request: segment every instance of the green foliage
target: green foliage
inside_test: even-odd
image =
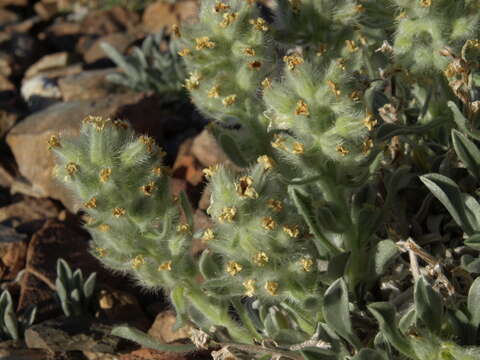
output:
[[[234,0],[227,2],[204,0],[198,22],[176,29],[169,56],[182,56],[188,76],[183,85],[198,109],[212,121],[209,130],[240,171],[217,165],[204,170],[212,200],[207,211],[212,225],[201,234],[194,232],[192,209],[185,193],[173,200],[170,193],[168,172],[162,164],[162,152],[149,137],[135,135],[125,123],[89,117],[84,122],[80,136],[71,140],[52,137],[49,143],[58,158],[57,175],[79,199],[90,218],[86,226],[92,236],[96,257],[110,268],[131,274],[145,289],[167,289],[178,316],[176,327],[192,322],[197,328],[192,336],[194,345],[241,353],[245,358],[330,359],[478,359],[479,294],[480,206],[477,200],[480,177],[478,68],[480,56],[478,0],[277,1],[272,22],[261,17],[266,11],[252,1]],[[126,59],[105,48],[126,73],[116,80],[143,89],[168,89],[169,80],[159,80],[146,69],[143,50]],[[122,327],[115,333],[158,349],[185,350],[156,343],[143,333]],[[190,254],[194,237],[199,237],[208,247],[197,259]]]
[[[85,280],[81,269],[78,269],[72,272],[72,270],[66,261],[62,259],[57,259],[57,268],[56,291],[61,304],[62,309],[66,317],[75,317],[88,315],[90,311],[91,300],[94,293],[96,280],[96,273],[93,273]]]
[[[4,290],[0,296],[0,340],[18,340],[23,337],[25,330],[32,325],[35,320],[36,312],[36,307],[31,309],[20,318],[17,318],[11,295],[8,290]]]

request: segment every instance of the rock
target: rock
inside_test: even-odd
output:
[[[0,74],[0,101],[4,102],[5,101],[4,99],[8,96],[7,92],[13,92],[17,89],[15,87],[5,75]]]
[[[0,359],[5,360],[51,360],[51,358],[47,352],[42,350],[32,349],[26,349],[24,343],[19,341],[10,340],[6,341],[0,342]]]
[[[57,19],[57,21],[45,29],[43,32],[39,33],[38,38],[41,40],[48,40],[49,43],[57,49],[71,53],[74,52],[76,45],[78,40],[82,34],[81,29],[81,24],[77,22],[68,22],[62,19]]]
[[[2,138],[14,125],[17,121],[19,117],[17,113],[10,112],[2,109],[0,109],[0,138]],[[0,187],[2,183],[0,180]],[[1,177],[3,175],[0,175],[0,179]],[[0,172],[1,174],[1,169]]]
[[[186,360],[188,359],[185,355],[177,353],[165,352],[149,349],[143,348],[134,351],[130,353],[120,355],[119,360]]]
[[[145,10],[142,18],[144,30],[150,33],[156,33],[166,26],[169,26],[173,24],[177,24],[197,14],[198,10],[198,3],[195,1],[182,1],[175,4],[169,4],[161,0],[157,0],[148,6]]]
[[[27,6],[28,4],[28,0],[0,0],[0,7],[15,6],[20,6],[18,7]]]
[[[101,353],[99,352],[83,351],[83,355],[89,360],[118,360],[118,356],[114,354]]]
[[[0,8],[0,28],[4,27],[12,23],[13,23],[17,22],[19,18],[17,14],[13,12],[6,9]]]
[[[24,234],[30,235],[39,230],[47,219],[52,219],[57,217],[59,212],[57,207],[50,199],[38,199],[27,197],[25,197],[21,200],[0,208],[0,223],[14,228],[18,231]]]
[[[1,225],[0,226],[0,280],[5,281],[14,280],[20,271],[24,268],[27,250],[26,235],[18,233],[14,229]]]
[[[58,8],[56,3],[37,2],[34,6],[34,9],[37,14],[44,20],[48,20],[54,16],[58,11]]]
[[[13,176],[12,175],[6,168],[2,163],[0,160],[0,188],[3,187],[7,188],[10,187],[14,180]],[[0,202],[0,207],[2,204],[0,200]]]
[[[138,132],[150,134],[158,140],[162,140],[162,126],[157,117],[153,119],[143,117],[144,111],[141,107],[136,110],[134,105],[142,98],[142,94],[123,94],[109,96],[97,100],[65,102],[53,105],[42,111],[32,114],[13,128],[7,136],[7,140],[18,164],[20,173],[31,183],[37,194],[41,196],[54,198],[60,200],[71,210],[75,212],[76,207],[70,195],[52,176],[52,172],[54,165],[54,157],[47,149],[47,142],[52,134],[59,134],[66,137],[78,135],[82,119],[89,115],[96,115],[113,118],[120,117],[124,107],[129,104],[130,119],[134,127]]]
[[[56,82],[58,87],[58,82],[61,78],[81,73],[83,70],[83,65],[80,63],[76,63],[78,64],[73,64],[65,67],[48,70],[42,71],[39,75],[49,78]]]
[[[55,81],[45,76],[39,75],[32,78],[24,80],[22,84],[21,91],[22,96],[29,106],[32,111],[39,111],[57,102],[61,99],[61,93]]]
[[[53,69],[66,67],[68,64],[69,57],[67,52],[60,52],[58,53],[50,54],[43,57],[31,66],[28,69],[25,74],[25,78],[30,78],[42,72]]]
[[[145,331],[149,328],[151,321],[148,320],[137,299],[134,295],[120,290],[105,287],[99,290],[98,301],[102,315],[106,317],[110,321],[117,323],[126,323],[139,329]]]
[[[212,135],[205,129],[197,136],[195,138],[192,143],[191,152],[196,158],[203,166],[208,167],[217,164],[231,164],[231,162],[226,155],[217,142],[213,135]]]
[[[154,322],[148,331],[148,334],[163,343],[172,343],[179,340],[186,339],[190,338],[190,326],[185,326],[174,332],[173,327],[176,321],[176,316],[174,312],[170,310],[166,311],[162,312],[157,315]]]
[[[194,186],[199,185],[203,180],[202,166],[198,162],[195,157],[191,154],[191,150],[193,142],[192,137],[183,142],[178,151],[177,157],[175,162],[173,166],[173,176],[179,178],[184,179],[188,182]]]
[[[94,41],[92,44],[84,54],[84,59],[86,63],[93,63],[99,60],[107,57],[107,56],[101,47],[102,42],[108,43],[121,53],[124,53],[128,48],[137,38],[136,34],[122,32],[118,32],[103,36]]]
[[[109,353],[116,353],[121,339],[117,337],[110,335],[111,327],[100,323],[92,323],[85,319],[61,318],[58,319],[48,320],[42,323],[32,326],[25,331],[25,341],[29,349],[43,349],[50,352],[81,351],[85,351]]]
[[[206,186],[203,191],[199,202],[198,204],[198,208],[202,210],[207,210],[210,205],[211,190],[210,187]]]
[[[137,13],[128,10],[123,7],[115,7],[110,9],[93,11],[89,12],[88,14],[82,22],[81,27],[81,31],[85,34],[101,36],[117,32],[124,32],[132,30],[139,22],[139,17]]]
[[[13,72],[12,68],[14,59],[11,55],[3,52],[0,52],[0,75],[2,75],[5,77],[9,77]]]
[[[106,69],[85,71],[78,74],[71,75],[61,78],[58,82],[62,96],[64,101],[77,100],[85,100],[105,97],[114,92],[114,89],[119,87],[108,82],[106,78],[109,74],[115,73],[116,69],[112,68],[110,69]],[[88,92],[84,90],[88,88]]]

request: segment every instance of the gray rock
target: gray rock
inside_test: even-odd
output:
[[[105,79],[108,75],[116,72],[116,68],[107,69],[86,71],[61,78],[58,82],[62,96],[64,101],[77,100],[85,100],[106,97],[115,87]]]

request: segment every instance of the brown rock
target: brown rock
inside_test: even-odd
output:
[[[138,24],[140,19],[137,13],[128,10],[122,7],[115,7],[108,10],[90,11],[81,24],[83,34],[87,34],[101,36],[117,32],[128,31],[134,28],[136,24]]]
[[[221,148],[214,137],[214,136],[209,133],[208,130],[203,130],[199,135],[194,138],[192,145],[191,152],[203,166],[208,167],[217,164],[231,164],[231,163],[227,156]]]
[[[208,209],[208,208],[210,205],[211,190],[209,186],[206,186],[203,191],[199,202],[198,205],[199,209],[204,210]]]
[[[27,248],[27,244],[25,240],[26,236],[18,233],[13,229],[0,225],[0,278],[2,281],[6,281],[15,279],[18,273],[24,268],[25,264]]]
[[[186,356],[178,353],[164,352],[159,351],[150,349],[143,348],[134,351],[130,353],[120,355],[119,360],[187,360]]]
[[[17,121],[19,117],[18,113],[10,112],[6,110],[0,109],[0,138],[2,138],[14,125]],[[1,181],[0,184],[1,186]]]
[[[15,6],[27,6],[28,4],[28,0],[0,0],[0,7],[5,7],[10,5]]]
[[[114,95],[93,101],[77,101],[55,104],[26,118],[12,129],[7,136],[7,140],[18,164],[20,173],[30,182],[39,196],[50,197],[60,200],[70,209],[75,211],[76,207],[70,193],[61,186],[51,175],[55,164],[53,155],[47,149],[47,142],[52,134],[59,134],[66,137],[78,135],[82,119],[89,115],[96,115],[113,118],[120,116],[125,106],[130,103],[128,119],[132,122],[134,129],[141,133],[147,133],[159,140],[162,138],[162,127],[157,115],[154,119],[141,117],[145,113],[142,107],[133,106],[144,96],[140,94],[124,94],[120,95]]]
[[[13,64],[14,60],[12,55],[2,52],[0,52],[0,75],[2,75],[5,77],[9,77],[13,72]]]
[[[53,69],[66,67],[68,63],[69,57],[67,52],[60,52],[58,53],[50,54],[43,57],[31,66],[28,69],[25,74],[25,78],[29,78],[34,76],[42,72]]]
[[[197,14],[198,10],[198,3],[195,1],[182,1],[175,4],[168,4],[161,0],[158,0],[147,7],[144,12],[143,17],[143,26],[145,30],[150,33],[156,33],[166,26],[169,26],[173,24],[177,24]]]
[[[109,94],[113,92],[114,86],[105,78],[110,74],[115,73],[116,69],[104,69],[100,70],[91,70],[68,76],[61,78],[58,82],[62,96],[64,101],[77,100],[85,100],[99,98],[108,96]]]
[[[48,20],[54,16],[57,13],[58,9],[57,4],[55,3],[38,2],[34,5],[34,9],[39,16],[44,20]]]
[[[15,86],[11,83],[7,77],[1,74],[0,75],[0,99],[1,101],[3,97],[4,98],[6,92],[12,92],[16,90]]]
[[[46,351],[34,349],[26,349],[24,342],[10,340],[6,341],[0,342],[0,359],[5,360],[51,360],[51,356]]]
[[[202,168],[196,159],[191,153],[192,143],[193,145],[193,139],[191,138],[185,141],[180,145],[177,156],[176,160],[173,166],[173,177],[184,179],[188,182],[194,186],[198,185],[203,181],[203,177]]]
[[[136,34],[122,32],[118,32],[103,36],[94,41],[92,44],[84,54],[84,60],[88,63],[93,63],[103,58],[106,58],[107,56],[101,47],[101,43],[105,42],[112,46],[121,53],[124,53],[127,49],[137,38]]]
[[[3,27],[10,24],[15,22],[18,21],[18,15],[13,12],[6,9],[0,8],[0,27]]]
[[[176,316],[174,312],[170,310],[162,312],[157,315],[154,322],[148,331],[148,334],[163,343],[172,343],[184,339],[189,339],[191,326],[185,326],[175,331],[174,332],[173,327],[176,322]]]

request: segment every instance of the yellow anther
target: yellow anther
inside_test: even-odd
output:
[[[154,182],[152,181],[147,184],[140,187],[140,188],[144,195],[149,196],[151,196],[156,188],[156,186]]]
[[[231,6],[226,4],[222,2],[216,2],[215,7],[214,5],[213,12],[215,13],[219,13],[227,11],[231,8]]]
[[[110,122],[110,119],[103,119],[103,118],[99,116],[94,116],[90,115],[83,119],[83,123],[92,125],[97,131],[101,131],[105,128],[106,124]]]
[[[219,165],[217,164],[215,164],[208,167],[209,168],[204,168],[202,171],[205,176],[205,177],[209,178],[213,176],[218,170],[219,169]]]
[[[275,134],[271,143],[272,147],[278,149],[286,150],[285,142],[285,138],[279,134]]]
[[[88,209],[93,209],[97,207],[97,201],[96,197],[92,197],[90,200],[85,203],[84,202],[84,207]]]
[[[236,208],[232,207],[227,207],[223,208],[221,213],[219,217],[219,221],[223,223],[226,222],[232,223],[235,217],[237,212]]]
[[[281,212],[283,209],[283,205],[281,201],[274,199],[268,199],[267,202],[267,207],[271,209],[275,212]]]
[[[262,64],[260,61],[256,60],[254,61],[252,61],[248,63],[248,65],[249,69],[254,70],[259,70],[261,68]]]
[[[111,175],[112,171],[112,169],[110,168],[105,168],[101,170],[99,174],[100,182],[104,183],[108,181]]]
[[[107,232],[112,228],[107,224],[102,224],[98,226],[98,230],[102,231],[103,232]]]
[[[115,207],[117,208],[114,208],[112,212],[114,216],[118,218],[124,216],[126,214],[126,210],[125,209],[120,207]]]
[[[277,294],[279,285],[278,282],[274,281],[267,281],[265,284],[265,290],[272,296],[278,295]]]
[[[252,199],[257,199],[259,195],[253,187],[253,179],[249,176],[244,176],[239,179],[239,182],[235,184],[235,188],[237,192],[240,197],[244,197]]]
[[[137,269],[143,265],[145,264],[145,260],[143,256],[144,255],[137,255],[133,260],[132,258],[131,264],[133,269]]]
[[[301,57],[299,53],[293,53],[293,54],[286,56],[283,57],[283,61],[286,63],[289,70],[295,70],[297,66],[302,64],[304,63],[304,59]]]
[[[155,142],[153,138],[148,136],[142,135],[137,139],[142,143],[145,144],[148,153],[152,153],[153,152],[153,148],[155,144]]]
[[[361,91],[355,90],[349,95],[349,97],[350,99],[355,102],[359,102],[361,99],[362,94]]]
[[[432,0],[420,0],[420,6],[424,8],[429,8],[432,4]]]
[[[337,65],[341,70],[346,71],[346,63],[344,59],[342,58],[338,58],[336,61]]]
[[[190,234],[191,232],[190,226],[187,224],[179,224],[176,229],[177,231],[177,233]]]
[[[52,134],[47,142],[48,146],[48,150],[52,150],[50,149],[57,147],[61,147],[61,145],[57,136],[53,135]]]
[[[242,265],[234,261],[230,261],[227,263],[226,270],[226,271],[229,275],[234,276],[240,272],[241,270],[242,272],[243,267]]]
[[[256,52],[255,49],[254,49],[250,47],[243,49],[243,53],[248,56],[252,56],[250,57],[256,56]]]
[[[339,96],[341,95],[341,91],[338,88],[337,84],[330,80],[327,80],[327,84],[334,95]]]
[[[276,165],[276,163],[272,158],[267,155],[263,155],[257,158],[257,162],[263,166],[265,170],[269,170],[273,169]]]
[[[269,28],[266,22],[263,18],[259,17],[256,19],[252,19],[248,22],[253,25],[256,30],[265,32],[269,30]]]
[[[293,238],[298,238],[300,234],[299,226],[297,225],[284,225],[283,227],[283,231]]]
[[[258,252],[253,258],[253,262],[258,266],[262,267],[266,265],[269,261],[269,259],[268,255],[264,252]]]
[[[365,11],[365,7],[361,4],[359,4],[355,6],[355,12],[357,13],[361,13]]]
[[[350,152],[347,148],[342,145],[336,145],[336,151],[342,156],[347,156]]]
[[[128,122],[123,120],[117,119],[118,120],[114,120],[113,123],[114,126],[119,129],[128,129],[129,127],[129,126]]]
[[[171,27],[171,31],[176,37],[180,37],[181,35],[179,26],[177,24],[173,24]]]
[[[370,131],[372,131],[377,124],[377,120],[375,118],[372,114],[368,114],[364,119],[363,122],[364,126]]]
[[[210,98],[218,98],[219,96],[219,85],[215,85],[208,91],[207,96]]]
[[[295,111],[295,115],[310,116],[308,104],[302,99],[299,99],[296,105]]]
[[[212,240],[215,239],[215,235],[214,231],[210,228],[207,228],[204,232],[202,238],[203,241],[207,242]]]
[[[277,225],[275,221],[271,216],[267,216],[262,218],[262,227],[266,230],[274,230],[276,226]]]
[[[312,269],[314,263],[312,259],[308,257],[302,257],[299,261],[300,265],[301,265],[304,272],[310,272]]]
[[[271,88],[272,84],[271,80],[268,77],[263,80],[262,79],[261,85],[263,89],[266,89]]]
[[[101,257],[105,257],[107,254],[107,250],[104,248],[100,247],[96,247],[95,250],[95,251],[97,254],[97,256]]]
[[[250,279],[243,282],[243,286],[244,286],[246,290],[245,292],[245,296],[249,297],[253,297],[255,293],[255,285],[256,281],[252,279]]]
[[[236,101],[237,97],[237,95],[233,94],[222,99],[222,104],[225,106],[229,106],[233,105]]]
[[[75,173],[79,171],[79,167],[76,163],[70,162],[67,164],[66,164],[65,168],[67,172],[70,176],[74,175]]]
[[[305,153],[305,147],[302,143],[298,142],[294,142],[292,145],[292,153],[297,155],[301,155]]]
[[[156,167],[152,169],[152,173],[156,175],[157,176],[161,176],[164,171],[163,171],[162,167]]]
[[[327,52],[328,48],[327,44],[320,44],[316,52],[316,56],[322,56]]]
[[[183,49],[179,51],[178,50],[178,55],[182,57],[187,56],[191,54],[191,50],[189,48],[185,48]]]
[[[372,139],[367,139],[363,142],[362,147],[362,153],[367,154],[370,152],[374,145]]]
[[[355,41],[353,40],[346,40],[345,43],[347,48],[349,52],[353,53],[359,50],[359,49]]]
[[[197,38],[195,39],[196,45],[196,50],[201,50],[206,48],[211,49],[215,47],[215,42],[211,41],[209,37],[208,36],[204,36],[204,37]]]
[[[172,261],[170,260],[168,260],[159,265],[158,270],[159,271],[171,271],[172,269]]]
[[[225,13],[227,14],[223,14],[223,19],[219,24],[221,28],[225,28],[232,24],[236,19],[238,17],[238,13]]]
[[[192,72],[194,73],[190,73],[190,77],[185,80],[185,88],[187,88],[189,90],[197,89],[200,85],[200,80],[202,79],[201,75],[197,72]]]

